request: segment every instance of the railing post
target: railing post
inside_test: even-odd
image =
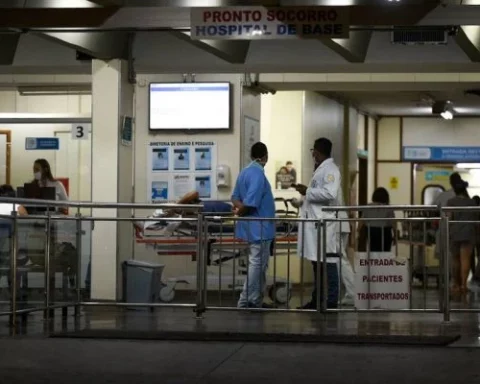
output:
[[[444,269],[443,273],[444,279],[443,285],[444,283],[443,306],[444,322],[450,322],[450,267],[450,254],[449,249],[450,245],[449,236],[449,220],[448,216],[445,212],[441,211],[441,226],[440,228],[444,246],[441,254],[443,258],[443,265]]]
[[[81,282],[82,248],[82,216],[79,208],[76,214],[76,239],[77,259],[76,274],[75,278],[76,284],[76,304],[74,310],[74,316],[79,316],[80,314],[81,291]]]
[[[203,228],[203,216],[201,212],[196,216],[198,217],[197,226],[197,248],[196,252],[197,266],[196,280],[197,292],[196,306],[195,308],[196,318],[198,319],[202,318],[202,314],[204,313],[205,309],[204,297],[203,292],[203,264],[204,260],[203,249],[203,235],[204,237]]]
[[[10,319],[10,323],[12,327],[16,326],[17,297],[17,267],[18,245],[18,215],[15,209],[15,204],[12,214],[13,223],[12,228],[12,248],[10,264],[11,286],[10,310],[11,312]]]
[[[45,241],[46,239],[45,246],[44,264],[45,266],[44,280],[45,288],[45,299],[44,318],[47,322],[50,318],[52,314],[53,317],[53,311],[50,311],[50,293],[51,286],[50,282],[51,272],[50,264],[51,258],[50,259],[51,239],[51,212],[47,207],[47,217],[45,221]]]

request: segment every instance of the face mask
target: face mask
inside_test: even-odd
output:
[[[38,181],[41,180],[41,172],[35,172],[34,175],[34,179]]]

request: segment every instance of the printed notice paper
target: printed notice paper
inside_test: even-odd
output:
[[[173,176],[173,192],[174,194],[173,199],[176,200],[180,199],[182,197],[186,194],[192,191],[194,187],[193,184],[193,179],[190,174],[178,174]]]
[[[174,170],[190,170],[190,149],[189,147],[186,147],[182,148],[174,148],[173,152],[174,160]]]
[[[153,181],[151,184],[151,198],[152,202],[163,201],[168,199],[168,181]]]
[[[168,171],[169,167],[169,148],[167,147],[161,147],[159,148],[153,148],[152,151],[152,170],[155,171]]]
[[[212,148],[210,147],[202,147],[198,148],[195,148],[195,170],[200,171],[208,171],[212,170]]]
[[[206,176],[196,176],[195,181],[195,190],[199,193],[199,197],[201,198],[210,199],[212,194],[211,189],[211,179],[209,175],[204,175]]]

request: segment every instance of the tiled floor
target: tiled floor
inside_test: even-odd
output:
[[[40,337],[51,332],[87,329],[163,330],[186,331],[206,331],[253,332],[303,334],[403,335],[462,335],[461,339],[452,346],[480,346],[480,313],[452,313],[450,322],[444,322],[443,314],[430,312],[400,313],[365,313],[349,312],[321,314],[313,312],[266,312],[223,310],[207,310],[200,319],[196,317],[193,308],[158,308],[151,312],[147,310],[132,310],[110,307],[84,307],[78,317],[73,317],[73,309],[69,309],[68,316],[62,317],[62,310],[56,310],[53,319],[45,322],[42,311],[18,317],[17,327],[11,328],[8,317],[0,317],[0,335],[6,337],[14,335],[28,337]],[[419,290],[414,293],[414,308],[421,308],[426,301],[427,308],[438,308],[438,294],[433,290],[425,291]],[[473,296],[465,303],[452,301],[452,308],[476,308],[479,301]],[[207,297],[211,306],[233,305],[234,301],[223,298],[221,304],[212,294]],[[291,304],[292,308],[300,303],[298,296],[293,296]],[[3,305],[0,310],[8,310],[8,305]],[[195,295],[187,295],[184,301]]]
[[[0,317],[0,335],[2,342],[0,365],[0,382],[11,383],[132,383],[247,383],[258,382],[293,383],[316,382],[345,384],[354,382],[365,383],[391,382],[420,383],[434,382],[440,384],[461,383],[470,384],[478,382],[480,376],[477,368],[480,355],[480,348],[480,315],[475,313],[453,313],[450,322],[444,323],[442,313],[354,313],[270,312],[223,310],[208,310],[198,319],[191,308],[157,308],[152,312],[148,310],[131,310],[108,307],[84,307],[76,318],[71,308],[64,318],[60,309],[50,321],[44,321],[42,311],[23,317],[19,316],[17,326],[11,328],[8,317]],[[460,339],[447,348],[313,344],[286,343],[204,342],[143,341],[45,338],[52,332],[83,330],[160,330],[204,332],[212,331],[331,335],[461,335]],[[426,296],[427,306],[433,308],[439,302],[435,291],[428,291]],[[414,306],[421,307],[425,301],[422,291],[415,291]],[[475,307],[477,302],[474,296],[468,303],[451,303],[454,308]],[[209,297],[209,305],[234,304],[234,300],[215,301],[212,293]],[[299,297],[293,297],[291,305],[299,305]],[[187,294],[182,301],[189,301],[194,295]],[[4,304],[0,310],[9,309]]]

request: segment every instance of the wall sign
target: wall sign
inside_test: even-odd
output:
[[[355,259],[355,286],[356,290],[355,305],[356,309],[405,309],[409,308],[410,299],[408,262],[398,262],[392,253],[382,252],[370,252],[370,254],[366,253],[357,253]]]
[[[480,147],[431,147],[410,146],[406,147],[403,147],[403,161],[424,161],[447,162],[480,162]]]
[[[248,165],[251,161],[250,152],[251,152],[251,148],[255,143],[260,141],[260,121],[245,115],[244,120],[243,150],[242,161],[244,166]]]
[[[25,140],[25,149],[28,150],[59,150],[59,138],[54,137],[46,138],[37,138],[27,137]]]
[[[397,177],[391,177],[390,180],[390,189],[394,190],[398,189],[398,184],[399,182]]]
[[[364,158],[368,158],[368,151],[363,149],[357,149],[357,156]]]
[[[121,144],[125,146],[131,146],[132,144],[133,130],[133,118],[128,116],[124,116],[123,119],[121,131]]]
[[[444,170],[441,170],[437,171],[426,171],[425,174],[425,181],[448,181],[451,173],[451,171]]]
[[[72,124],[71,131],[73,141],[74,140],[87,140],[89,139],[89,135],[91,128],[91,124],[86,124],[80,123],[78,124]]]
[[[349,7],[344,6],[335,7],[236,7],[191,7],[191,38],[195,40],[199,39],[220,40],[251,40],[274,39],[321,38],[349,38]]]

